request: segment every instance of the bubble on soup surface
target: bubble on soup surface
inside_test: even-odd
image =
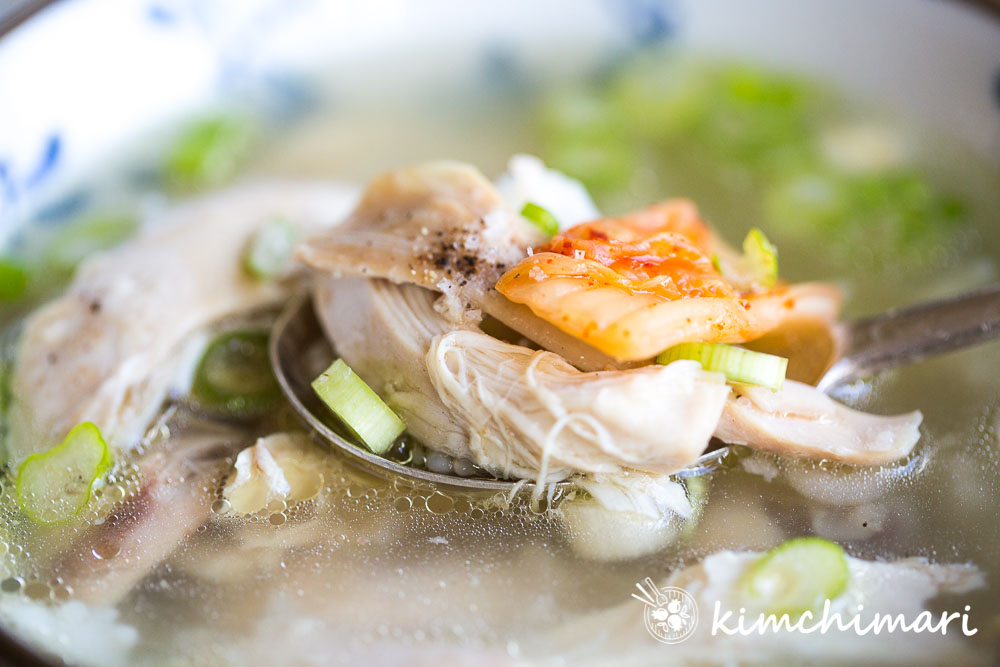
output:
[[[452,511],[454,507],[454,499],[439,493],[435,493],[426,500],[426,509],[433,514],[446,514]]]
[[[118,544],[110,542],[100,542],[92,548],[92,555],[99,560],[110,560],[118,556],[121,550],[121,546]]]
[[[219,499],[214,501],[211,508],[214,513],[220,515],[225,514],[232,508],[228,500],[223,499]]]
[[[48,600],[52,597],[52,592],[50,588],[46,583],[34,581],[25,584],[21,592],[27,597],[34,600]]]
[[[16,593],[20,591],[24,583],[22,579],[18,577],[9,577],[0,582],[0,591],[7,593]]]

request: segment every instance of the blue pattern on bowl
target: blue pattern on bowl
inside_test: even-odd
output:
[[[627,51],[672,39],[712,51],[722,46],[738,54],[763,61],[798,62],[789,52],[810,56],[808,67],[847,83],[868,77],[867,88],[882,94],[898,108],[924,114],[935,124],[952,127],[987,154],[1000,155],[1000,30],[964,5],[887,0],[876,7],[860,0],[802,5],[773,0],[748,6],[740,0],[551,0],[540,5],[531,0],[466,4],[451,0],[384,0],[371,6],[315,0],[137,0],[129,4],[114,0],[72,0],[54,5],[19,29],[14,36],[0,42],[0,86],[14,79],[22,87],[2,92],[5,99],[15,100],[14,119],[0,117],[0,248],[10,240],[17,225],[32,218],[49,220],[77,213],[86,198],[72,197],[65,190],[116,147],[152,124],[183,116],[213,98],[242,96],[281,122],[302,114],[318,102],[305,74],[319,62],[347,62],[349,56],[369,57],[391,44],[394,21],[408,30],[399,36],[414,53],[443,41],[454,45],[456,64],[473,57],[478,75],[493,85],[512,87],[521,77],[547,66],[538,42],[570,35],[593,52],[571,66],[582,72]],[[859,22],[888,22],[896,11],[919,17],[940,35],[942,46],[968,63],[958,79],[953,72],[929,72],[892,90],[853,58],[864,57],[807,37],[811,31],[834,41],[837,30],[851,34],[852,26],[837,22],[849,14]],[[926,54],[929,47],[898,31],[886,30],[883,57],[909,73],[915,54]],[[925,95],[938,87],[961,92],[962,106]],[[35,60],[46,87],[35,89],[36,80],[16,77]],[[974,92],[987,90],[994,118],[988,122]],[[797,47],[788,38],[788,27],[772,23],[785,15],[796,22]],[[94,30],[82,29],[89,22],[100,26],[100,48],[94,48]],[[102,93],[78,85],[80,80],[106,85]],[[42,46],[60,43],[58,55]],[[105,96],[98,107],[89,96]]]
[[[676,32],[678,25],[678,14],[676,3],[671,0],[608,0],[609,7],[613,10],[618,10],[622,21],[627,27],[636,43],[643,45],[649,45],[662,41],[671,36]]]

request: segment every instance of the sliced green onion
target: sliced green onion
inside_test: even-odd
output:
[[[92,254],[117,245],[133,234],[137,227],[136,218],[125,216],[99,215],[71,222],[56,232],[43,249],[43,261],[48,269],[67,276],[73,272],[79,263]]]
[[[873,262],[876,267],[897,267],[912,271],[947,249],[955,249],[961,242],[960,230],[968,224],[968,211],[962,201],[934,187],[924,175],[910,170],[894,170],[876,173],[843,173],[824,169],[801,173],[773,184],[764,200],[765,214],[770,225],[786,237],[815,240],[823,245],[825,255],[839,260]]]
[[[604,138],[584,137],[556,137],[547,139],[547,146],[545,151],[546,163],[572,177],[582,181],[589,191],[609,194],[618,193],[628,186],[633,177],[638,159],[636,147],[626,139],[612,136]]]
[[[74,427],[60,445],[46,452],[29,456],[21,466],[17,478],[17,496],[20,506],[31,519],[42,524],[59,523],[68,520],[79,513],[87,505],[96,482],[112,467],[111,453],[99,430],[93,423],[85,422]]]
[[[735,346],[717,343],[683,343],[674,346],[660,354],[655,360],[661,364],[668,364],[678,360],[691,360],[698,361],[706,371],[723,373],[729,382],[764,387],[776,392],[783,387],[788,360],[782,357],[749,350]]]
[[[28,272],[25,266],[15,260],[0,258],[0,301],[15,301],[21,298],[27,289],[28,281]]]
[[[557,219],[546,209],[532,202],[527,202],[521,210],[521,216],[533,223],[540,230],[550,238],[559,232],[559,224]]]
[[[764,287],[769,288],[774,286],[778,278],[778,268],[777,249],[767,238],[759,228],[752,228],[743,241],[743,251],[752,273]]]
[[[285,219],[277,218],[269,221],[256,230],[249,242],[242,257],[244,270],[251,276],[259,280],[272,280],[282,273],[291,255],[298,237],[297,229]]]
[[[751,597],[763,601],[769,613],[777,615],[787,614],[791,617],[797,617],[807,611],[815,612],[823,607],[825,600],[832,600],[843,593],[847,586],[849,573],[846,555],[840,546],[826,539],[815,537],[806,537],[789,540],[770,550],[748,569],[742,580],[743,589]]]
[[[373,452],[380,455],[384,454],[405,430],[405,424],[343,360],[338,359],[311,384],[318,396],[357,437]]]
[[[191,397],[200,408],[243,419],[258,417],[271,409],[280,395],[280,389],[271,369],[268,357],[268,332],[261,330],[243,330],[222,334],[209,344],[196,370],[191,392]]]
[[[256,134],[253,124],[247,118],[234,116],[219,116],[204,119],[194,123],[185,129],[167,157],[165,168],[167,178],[176,186],[192,188],[216,185],[230,177],[245,158]]]
[[[692,516],[685,522],[680,534],[683,537],[687,537],[694,533],[699,524],[707,504],[708,494],[708,482],[705,476],[690,476],[682,479],[686,494],[692,508]]]
[[[704,68],[695,66],[691,60],[678,58],[665,58],[660,54],[650,54],[633,59],[610,83],[610,94],[620,115],[618,123],[634,132],[646,142],[650,140],[661,143],[677,139],[695,130],[705,117],[706,108],[711,104],[712,78]]]

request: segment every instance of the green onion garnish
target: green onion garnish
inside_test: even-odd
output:
[[[249,275],[259,280],[272,280],[282,273],[291,255],[298,236],[297,229],[286,220],[277,218],[269,221],[256,230],[245,249],[242,260],[243,267]]]
[[[752,273],[764,287],[769,288],[774,286],[778,278],[778,268],[777,249],[767,238],[759,228],[752,228],[743,241],[743,251]]]
[[[743,590],[750,596],[760,600],[766,605],[768,613],[778,615],[787,614],[791,617],[797,617],[807,611],[815,612],[823,607],[825,600],[832,600],[844,592],[847,586],[849,573],[846,555],[840,546],[826,539],[815,537],[803,537],[787,541],[770,550],[748,569],[742,579]]]
[[[185,129],[166,159],[165,170],[167,178],[176,186],[193,188],[216,185],[230,177],[245,158],[256,134],[254,126],[248,119],[238,116],[219,116],[204,119],[194,123]]]
[[[138,222],[134,217],[122,215],[96,215],[71,222],[57,231],[45,246],[42,259],[47,269],[68,277],[82,261],[92,254],[116,246],[134,233],[138,226]]]
[[[0,259],[0,301],[16,301],[25,293],[28,283],[28,272],[25,266],[16,260],[8,259]]]
[[[730,382],[767,388],[776,391],[781,389],[784,382],[788,360],[778,356],[753,351],[731,345],[716,343],[683,343],[671,347],[656,357],[657,363],[666,364],[679,360],[691,360],[699,362],[706,371],[723,373]]]
[[[265,413],[273,407],[281,393],[271,369],[267,352],[268,332],[261,330],[245,330],[225,333],[216,338],[208,345],[196,370],[191,392],[191,397],[199,408],[242,419],[255,418]]]
[[[550,238],[559,232],[559,224],[557,219],[546,209],[532,202],[527,202],[521,210],[521,216],[532,222],[535,226]]]
[[[318,396],[357,437],[373,452],[380,455],[384,454],[405,430],[405,424],[343,360],[338,359],[311,384]]]
[[[86,506],[96,482],[111,468],[112,460],[110,451],[99,430],[93,423],[85,422],[73,428],[60,445],[46,452],[29,456],[21,466],[17,478],[17,496],[20,506],[31,519],[42,524],[59,523],[68,520],[79,513]]]

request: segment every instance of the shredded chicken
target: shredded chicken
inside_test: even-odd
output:
[[[702,371],[695,362],[582,374],[557,355],[506,343],[471,328],[455,328],[432,307],[437,296],[428,290],[366,279],[324,279],[317,283],[316,298],[319,316],[339,355],[398,412],[412,433],[430,446],[505,476],[550,481],[562,479],[576,472],[613,473],[634,469],[663,474],[683,468],[702,452],[717,423],[729,390],[721,375]]]

